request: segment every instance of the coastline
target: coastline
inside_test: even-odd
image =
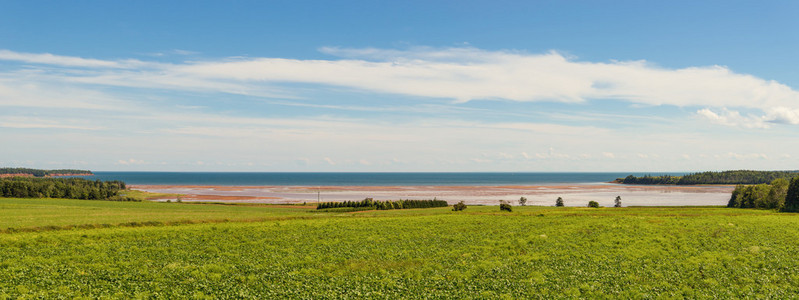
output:
[[[161,193],[184,194],[181,201],[289,204],[334,201],[359,201],[365,198],[373,198],[377,200],[414,199],[440,199],[452,204],[462,201],[472,205],[496,205],[499,200],[515,201],[522,197],[526,197],[529,205],[552,206],[558,197],[562,197],[567,206],[585,206],[588,201],[597,201],[603,206],[612,206],[616,196],[622,196],[623,206],[689,206],[726,205],[734,186],[728,185],[699,186],[633,185],[598,183],[580,184],[503,185],[479,186],[466,185],[456,186],[308,186],[280,185],[248,186],[208,185],[129,185],[130,189]],[[167,201],[166,197],[155,201]]]

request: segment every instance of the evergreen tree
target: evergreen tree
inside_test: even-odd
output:
[[[728,202],[727,207],[734,208],[739,208],[740,206],[740,202],[739,195],[745,187],[742,185],[737,185],[735,189],[733,191],[730,199]]]
[[[791,181],[787,190],[785,201],[784,211],[789,211],[794,212],[799,211],[799,177],[794,177]]]
[[[622,207],[621,201],[621,197],[619,196],[617,196],[614,201],[614,207]]]
[[[560,197],[558,197],[556,201],[556,207],[562,207],[564,206],[564,202],[562,198]]]

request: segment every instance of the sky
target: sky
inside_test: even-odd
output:
[[[33,1],[0,1],[0,166],[128,171],[467,172],[683,172],[744,169],[799,170],[799,22],[797,1],[198,1]]]

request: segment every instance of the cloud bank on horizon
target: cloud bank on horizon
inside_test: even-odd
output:
[[[113,60],[0,50],[0,109],[0,132],[16,143],[25,144],[27,137],[42,137],[75,145],[65,160],[80,158],[80,145],[90,145],[104,161],[98,168],[141,166],[145,169],[198,169],[209,165],[232,170],[423,170],[527,170],[540,171],[661,169],[666,170],[714,169],[731,160],[757,160],[740,166],[762,166],[763,160],[774,160],[767,165],[777,168],[795,154],[792,150],[741,146],[738,138],[767,143],[775,137],[762,132],[791,132],[799,122],[799,92],[782,83],[735,72],[724,66],[697,66],[670,70],[645,61],[589,62],[554,51],[536,54],[519,51],[491,51],[471,47],[390,49],[325,47],[318,49],[331,59],[294,59],[274,57],[232,57],[168,62],[128,58]],[[125,137],[147,137],[146,146],[129,141]],[[168,144],[177,154],[161,153]],[[205,161],[214,156],[221,156],[215,163]],[[414,149],[395,149],[418,144]],[[25,159],[10,162],[24,165]],[[654,156],[663,162],[650,162]]]

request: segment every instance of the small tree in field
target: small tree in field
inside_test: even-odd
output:
[[[599,206],[598,202],[594,201],[589,201],[588,206],[588,207],[593,208],[598,208]]]
[[[467,206],[465,205],[463,201],[460,201],[460,202],[454,205],[453,207],[453,211],[460,211],[465,210]]]
[[[614,201],[614,207],[622,207],[621,201],[621,197],[619,196],[617,196]]]
[[[558,197],[556,201],[556,207],[562,207],[564,206],[564,202],[562,198],[563,197]]]
[[[527,198],[525,197],[521,197],[519,200],[519,205],[521,206],[525,206],[527,202]]]

